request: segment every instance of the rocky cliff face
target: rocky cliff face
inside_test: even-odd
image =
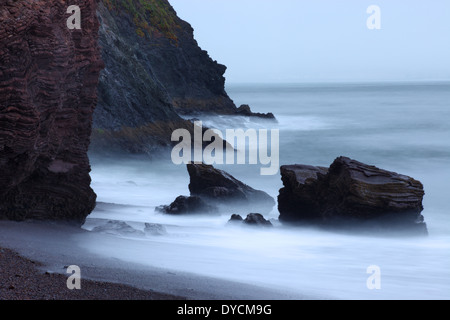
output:
[[[236,112],[236,107],[224,90],[226,67],[212,60],[206,51],[202,50],[194,38],[192,27],[186,22],[180,19],[167,0],[102,0],[99,9],[99,14],[102,24],[100,36],[104,59],[108,55],[111,59],[105,59],[106,67],[104,74],[108,72],[110,62],[120,62],[120,58],[126,56],[134,58],[127,65],[133,69],[142,69],[134,72],[137,81],[141,77],[147,77],[150,81],[151,93],[162,102],[168,99],[176,109],[178,113],[189,114],[198,111],[232,114]],[[122,74],[123,78],[128,78],[127,74]],[[120,56],[114,55],[119,52]]]
[[[120,152],[143,153],[152,154],[155,149],[169,144],[171,135],[174,129],[193,127],[190,123],[181,119],[175,111],[169,94],[154,72],[152,64],[149,60],[148,46],[151,42],[138,31],[137,21],[133,20],[134,14],[120,1],[108,1],[104,0],[99,2],[98,17],[100,22],[99,39],[99,44],[105,67],[100,76],[98,92],[99,100],[95,110],[93,123],[94,129],[92,151],[115,149]],[[133,0],[132,4],[141,2]]]
[[[98,21],[96,15],[97,4],[95,0],[45,0],[23,1],[0,0],[0,217],[16,220],[37,219],[65,220],[82,223],[95,206],[96,195],[90,187],[90,168],[87,152],[90,140],[92,116],[97,99],[98,78],[102,65],[98,48]],[[70,15],[65,12],[70,5],[78,5],[82,13],[81,30],[68,30],[66,22]]]
[[[192,26],[180,19],[167,0],[100,0],[98,14],[101,25],[99,35],[105,67],[101,74],[99,86],[99,101],[94,115],[93,150],[100,149],[114,145],[119,149],[139,153],[144,152],[150,154],[156,148],[169,145],[172,131],[179,128],[193,129],[192,123],[181,119],[179,115],[198,115],[198,113],[241,114],[225,91],[225,80],[224,75],[226,67],[212,60],[206,51],[202,50],[194,38]],[[245,116],[252,114],[249,109]]]

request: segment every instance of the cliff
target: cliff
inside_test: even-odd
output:
[[[0,0],[0,210],[0,218],[16,220],[37,219],[66,220],[81,224],[95,206],[96,195],[90,187],[90,168],[87,152],[89,146],[93,111],[96,104],[98,79],[102,64],[98,48],[98,21],[96,15],[97,4],[95,0],[45,0],[23,1]],[[70,5],[78,5],[82,13],[82,30],[69,30],[66,24],[69,15],[65,12]]]
[[[224,90],[224,67],[211,59],[206,52],[200,49],[193,37],[193,31],[189,24],[179,19],[167,0],[26,0],[20,1],[0,0],[0,219],[25,220],[29,219],[70,221],[82,224],[95,206],[96,195],[90,186],[88,150],[103,146],[133,152],[152,154],[156,147],[169,145],[172,131],[179,128],[193,129],[192,123],[181,118],[179,114],[193,114],[200,112],[227,114],[241,114]],[[81,10],[81,30],[67,28],[68,7],[76,4]]]
[[[167,0],[100,0],[98,14],[101,25],[99,35],[99,42],[105,67],[100,76],[98,105],[94,114],[93,151],[114,146],[118,149],[131,152],[152,154],[155,149],[169,145],[172,132],[177,128],[193,129],[192,123],[181,119],[179,115],[202,117],[198,114],[207,113],[251,116],[250,110],[237,109],[225,91],[225,75],[226,67],[212,60],[206,51],[202,50],[194,38],[192,26],[180,19]]]

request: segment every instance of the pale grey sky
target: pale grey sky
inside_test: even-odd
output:
[[[450,0],[343,0],[339,1],[333,0],[169,0],[181,18],[189,22],[195,28],[195,36],[202,48],[208,51],[212,58],[228,67],[226,75],[227,83],[262,82],[367,81],[398,80],[450,80]],[[370,15],[366,11],[370,5],[378,5],[381,10],[381,30],[369,30],[365,24]]]

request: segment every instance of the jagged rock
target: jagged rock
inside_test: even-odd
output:
[[[278,199],[280,216],[280,222],[309,222],[325,224],[335,224],[351,222],[362,223],[366,226],[375,225],[381,229],[407,229],[416,230],[420,233],[426,233],[426,225],[421,214],[423,207],[422,202],[424,194],[423,185],[418,181],[410,177],[380,169],[345,157],[341,157],[336,159],[329,169],[325,168],[301,165],[281,166],[281,174],[284,187],[280,191]]]
[[[109,220],[105,225],[97,226],[91,230],[94,232],[109,234],[119,236],[123,236],[142,237],[146,235],[143,231],[135,229],[125,222],[123,221]]]
[[[230,224],[239,224],[251,226],[268,227],[273,227],[272,223],[264,218],[264,216],[260,214],[256,213],[250,213],[252,214],[248,214],[245,220],[239,215],[233,214],[228,222]]]
[[[200,164],[188,164],[187,167],[190,177],[190,181],[189,188],[191,195],[200,197],[209,203],[223,207],[229,210],[230,208],[239,213],[254,211],[269,213],[275,204],[274,199],[266,193],[262,191],[254,189],[238,180],[224,171],[217,169],[210,165]]]
[[[249,214],[243,222],[245,223],[243,224],[254,226],[273,227],[272,223],[264,218],[264,216],[260,214],[256,213],[251,213],[253,214]]]
[[[250,106],[248,105],[241,105],[237,110],[237,114],[243,116],[257,117],[259,118],[275,120],[275,116],[271,113],[264,114],[262,113],[256,113],[252,112]]]
[[[218,214],[225,211],[233,210],[240,213],[243,213],[256,208],[261,212],[270,212],[275,204],[274,199],[264,192],[259,190],[256,190],[246,185],[224,171],[216,169],[212,166],[203,164],[188,164],[187,167],[190,177],[189,189],[191,193],[191,197],[179,196],[171,205],[155,208],[159,212],[169,214],[213,213]]]
[[[229,222],[243,222],[244,220],[241,215],[233,214],[230,219]]]
[[[144,232],[149,235],[153,236],[157,236],[166,235],[167,233],[166,229],[163,225],[151,223],[145,223],[145,227]]]
[[[90,186],[90,167],[87,153],[90,141],[92,116],[97,100],[97,88],[99,73],[102,67],[98,45],[98,21],[96,16],[97,0],[52,1],[48,0],[20,1],[0,0],[0,219],[25,220],[29,219],[69,221],[81,225],[94,208],[96,196]],[[65,21],[70,17],[66,9],[71,5],[78,5],[82,13],[81,30],[69,30]]]
[[[217,210],[212,206],[208,205],[204,200],[199,197],[193,196],[189,197],[183,196],[179,196],[173,203],[167,206],[161,206],[156,208],[156,211],[161,213],[178,215],[189,214],[206,214],[213,213]]]

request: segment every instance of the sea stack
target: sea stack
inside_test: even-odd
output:
[[[90,185],[90,167],[87,153],[90,141],[92,117],[97,100],[97,87],[100,70],[104,67],[99,54],[98,39],[99,25],[96,14],[97,0],[54,1],[50,0],[18,1],[0,0],[0,210],[0,218],[15,220],[33,219],[67,221],[82,224],[95,206],[96,196]],[[70,16],[67,12],[70,5],[78,6],[82,14],[81,29],[69,29],[67,23]]]

